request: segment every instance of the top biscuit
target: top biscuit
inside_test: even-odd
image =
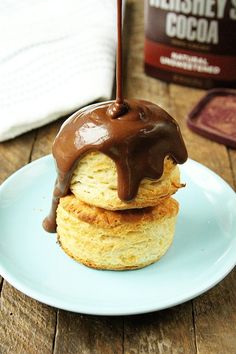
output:
[[[179,169],[178,167],[171,158],[167,157],[164,162],[164,170],[163,174],[159,180],[150,180],[145,178],[141,183],[136,197],[132,200],[127,202],[119,199],[117,192],[117,175],[115,163],[109,157],[102,153],[98,152],[90,152],[83,157],[79,162],[73,174],[70,187],[71,191],[77,198],[86,203],[98,207],[109,210],[122,210],[127,209],[142,208],[150,206],[154,206],[160,203],[164,199],[175,193],[177,189],[181,187]]]

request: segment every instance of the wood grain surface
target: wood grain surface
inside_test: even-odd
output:
[[[81,315],[55,309],[31,299],[0,279],[0,354],[44,354],[115,353],[135,354],[140,353],[181,354],[236,354],[236,271],[232,271],[226,279],[205,294],[193,300],[181,305],[167,310],[145,315],[122,317],[104,317]],[[190,157],[206,165],[224,178],[232,187],[236,187],[236,151],[206,139],[191,132],[186,125],[186,115],[204,93],[203,91],[165,83],[146,76],[143,69],[143,43],[144,35],[143,2],[139,0],[127,0],[125,23],[125,79],[124,86],[126,96],[146,99],[158,103],[178,120],[189,152]],[[65,117],[56,122],[7,142],[0,144],[1,165],[0,170],[0,183],[15,171],[32,160],[36,159],[50,153],[53,140]]]

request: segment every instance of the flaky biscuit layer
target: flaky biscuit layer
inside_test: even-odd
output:
[[[167,198],[176,192],[181,187],[180,180],[180,174],[178,166],[173,161],[171,158],[166,158],[164,162],[164,170],[163,174],[159,180],[153,180],[145,179],[141,182],[137,196],[132,201],[126,202],[119,199],[117,192],[117,174],[115,164],[109,157],[99,152],[91,152],[84,156],[80,161],[73,175],[70,188],[73,194],[82,201],[91,205],[110,210],[118,210],[139,208],[143,208],[149,206],[154,206],[161,202],[163,198]]]
[[[160,205],[143,209],[115,211],[104,210],[84,203],[79,200],[72,195],[60,199],[60,203],[57,212],[57,225],[58,241],[65,252],[74,259],[90,267],[101,269],[121,270],[141,268],[155,262],[163,256],[172,243],[175,227],[176,218],[178,211],[178,204],[173,198],[164,199]]]

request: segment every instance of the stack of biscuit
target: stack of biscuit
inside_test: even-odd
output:
[[[181,187],[179,169],[171,157],[166,157],[164,161],[164,172],[160,179],[156,180],[142,179],[136,198],[128,202],[120,200],[117,193],[117,175],[115,163],[105,154],[98,152],[90,152],[80,159],[71,179],[70,194],[61,198],[57,210],[57,231],[59,244],[68,255],[87,266],[98,269],[122,270],[142,268],[159,260],[169,248],[173,239],[178,208],[178,202],[170,197]]]

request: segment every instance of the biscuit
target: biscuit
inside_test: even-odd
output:
[[[64,251],[71,257],[87,266],[98,269],[123,270],[141,268],[157,261],[163,256],[170,246],[172,242],[174,234],[176,218],[178,211],[178,202],[171,198],[164,199],[158,206],[141,209],[114,211],[106,210],[89,205],[82,202],[73,195],[69,195],[60,199],[60,201],[57,211],[57,231],[59,243]]]
[[[167,157],[164,162],[164,170],[163,174],[159,180],[153,180],[145,179],[141,182],[136,198],[127,202],[120,200],[117,194],[117,175],[115,163],[107,156],[99,152],[91,152],[84,156],[79,162],[72,177],[70,188],[73,194],[82,201],[91,205],[110,210],[118,210],[140,208],[156,205],[162,201],[162,199],[167,198],[176,192],[181,187],[180,180],[180,173],[178,167],[171,158]]]

